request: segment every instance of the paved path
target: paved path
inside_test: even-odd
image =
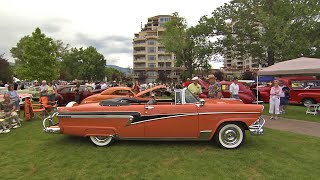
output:
[[[263,119],[264,117],[266,120],[266,122],[265,127],[279,130],[292,132],[302,134],[309,135],[313,136],[320,137],[320,123],[316,122],[312,122],[299,120],[295,120],[291,119],[283,118],[282,117],[277,119],[278,120],[270,120],[270,116],[263,115]]]

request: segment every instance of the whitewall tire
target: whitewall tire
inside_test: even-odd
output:
[[[225,148],[230,149],[238,148],[243,142],[245,138],[245,132],[241,125],[240,124],[232,123],[227,123],[229,124],[224,124],[219,127],[215,135],[215,142],[220,146]]]
[[[90,139],[95,145],[100,146],[105,146],[110,145],[113,141],[114,140],[113,136],[90,136]]]

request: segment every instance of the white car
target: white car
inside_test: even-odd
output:
[[[18,91],[19,99],[19,104],[20,106],[24,106],[25,98],[29,97],[32,101],[32,94],[24,93],[19,93]],[[4,94],[8,93],[8,88],[6,87],[0,87],[0,101],[1,103],[4,99],[3,97],[4,95]]]

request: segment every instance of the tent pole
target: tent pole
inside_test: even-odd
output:
[[[258,89],[258,84],[259,80],[258,82],[259,78],[258,80],[259,76],[257,72],[257,80],[256,93],[256,103],[259,104],[258,93],[259,92]]]

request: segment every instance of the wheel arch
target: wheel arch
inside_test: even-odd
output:
[[[230,124],[231,123],[235,124],[239,124],[243,130],[248,130],[248,125],[243,121],[245,120],[238,119],[235,119],[231,120],[227,120],[221,121],[218,123],[217,124],[214,130],[214,133],[212,133],[210,139],[212,140],[216,134],[218,129],[222,126],[226,124]]]

